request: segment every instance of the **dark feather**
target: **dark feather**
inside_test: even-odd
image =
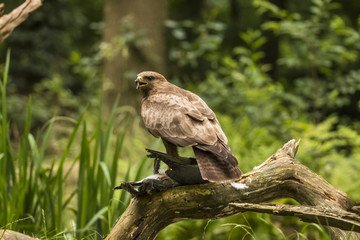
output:
[[[219,159],[216,155],[206,151],[204,151],[194,146],[193,148],[196,158],[200,171],[202,178],[211,182],[221,182],[231,180],[235,180],[240,178],[242,173],[238,168],[224,159]]]

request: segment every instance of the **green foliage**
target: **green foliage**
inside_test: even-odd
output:
[[[165,23],[168,33],[168,79],[200,95],[216,113],[242,170],[246,172],[258,165],[291,138],[302,138],[297,159],[354,199],[360,201],[358,174],[360,167],[360,124],[358,119],[360,106],[359,33],[360,25],[359,6],[350,1],[308,0],[299,5],[297,1],[287,1],[286,5],[279,1],[257,0],[253,1],[196,1],[188,15],[186,1],[169,1],[170,19]],[[160,141],[152,143],[149,135],[141,129],[138,114],[130,107],[114,108],[108,120],[102,118],[99,98],[101,74],[100,67],[103,56],[118,53],[126,55],[131,44],[136,47],[148,44],[145,34],[128,19],[121,27],[124,34],[108,45],[100,43],[103,1],[93,0],[85,5],[79,0],[47,1],[44,6],[16,30],[8,41],[0,46],[3,54],[10,45],[13,49],[11,79],[8,79],[9,59],[8,55],[1,84],[0,149],[0,210],[0,227],[31,233],[43,238],[62,237],[74,239],[103,237],[129,204],[130,196],[123,191],[111,191],[120,181],[137,180],[150,173],[150,162],[145,159],[145,147],[160,148]],[[163,230],[157,239],[329,239],[323,227],[316,224],[304,224],[293,218],[276,217],[264,214],[246,213],[218,220],[197,220],[176,223]],[[33,92],[31,99],[21,94]],[[60,14],[48,14],[55,10],[61,9]],[[290,199],[278,201],[294,204]],[[14,2],[6,1],[7,7]],[[55,115],[71,116],[66,118]]]
[[[283,93],[282,85],[272,82],[267,72],[269,69],[269,65],[262,64],[260,61],[263,57],[263,52],[259,50],[266,41],[259,31],[250,30],[240,34],[242,39],[246,42],[247,46],[245,47],[240,46],[233,49],[234,57],[226,56],[220,59],[220,63],[217,71],[209,71],[206,81],[202,82],[198,87],[200,94],[204,96],[209,104],[214,107],[217,112],[225,113],[233,118],[237,118],[241,116],[246,116],[257,125],[267,122],[273,126],[275,120],[273,114],[279,116],[283,110],[281,106],[280,98]],[[259,111],[259,109],[267,109],[267,111]],[[242,69],[241,73],[238,69]]]
[[[30,132],[31,126],[32,102],[29,98],[24,129],[18,137],[18,141],[11,140],[11,125],[7,117],[7,104],[6,87],[8,83],[9,55],[8,52],[3,78],[1,82],[1,115],[0,134],[1,138],[0,151],[0,204],[1,208],[0,223],[1,228],[11,229],[47,238],[63,236],[80,239],[86,236],[98,236],[103,237],[112,227],[116,220],[126,208],[130,200],[130,196],[124,191],[113,191],[113,187],[118,183],[119,176],[123,182],[141,178],[149,173],[144,169],[150,169],[149,162],[145,157],[138,167],[130,170],[131,161],[119,162],[124,144],[125,136],[130,127],[129,114],[115,105],[106,126],[101,114],[102,110],[98,109],[97,123],[94,129],[88,130],[88,123],[85,119],[86,111],[76,120],[65,117],[55,117],[49,120],[35,136]],[[67,123],[73,124],[70,135],[66,139],[65,146],[61,151],[60,158],[49,158],[48,150],[53,132],[58,122],[63,125]],[[69,180],[77,170],[77,176],[75,187],[70,185]],[[138,149],[134,143],[131,150]],[[128,156],[138,156],[133,153]],[[121,126],[117,130],[115,126]]]
[[[306,224],[302,223],[302,227],[294,230],[294,225],[299,224],[299,221],[293,218],[286,217],[272,216],[268,214],[252,213],[242,213],[235,216],[213,220],[194,220],[176,223],[165,228],[157,237],[158,240],[168,240],[185,239],[200,240],[204,239],[215,240],[225,240],[248,239],[256,240],[259,239],[282,239],[286,240],[295,239],[322,239],[326,240],[330,239],[323,226],[315,224]]]
[[[350,109],[354,112],[349,113],[349,117],[353,118],[359,113],[358,108],[358,104],[353,105],[352,101],[358,101],[357,92],[360,92],[360,82],[358,66],[359,62],[360,38],[359,32],[348,24],[344,17],[336,14],[335,10],[340,9],[341,5],[330,0],[313,0],[310,9],[310,14],[294,12],[294,13],[282,10],[266,1],[255,1],[255,6],[263,13],[268,13],[273,15],[278,19],[275,21],[267,21],[262,26],[262,30],[271,31],[279,37],[280,41],[280,54],[277,64],[279,66],[281,73],[280,81],[286,82],[288,85],[287,89],[294,95],[301,97],[302,104],[298,105],[301,111],[307,111],[312,113],[312,117],[316,121],[322,120],[331,113],[346,108]]]
[[[357,174],[360,170],[360,134],[349,127],[339,124],[339,119],[336,117],[332,117],[317,125],[297,123],[297,133],[293,132],[298,136],[300,131],[302,137],[301,148],[297,157],[301,162],[326,179],[336,187],[345,192],[354,199],[360,199],[360,195],[358,191],[360,184],[357,180]]]
[[[201,24],[197,24],[193,21],[187,20],[181,22],[172,20],[167,20],[166,25],[171,36],[169,43],[169,61],[175,64],[169,64],[169,71],[175,76],[183,81],[194,82],[194,79],[203,79],[203,73],[193,71],[193,69],[214,69],[217,65],[218,55],[217,51],[221,45],[224,36],[225,24],[218,22],[208,22]]]
[[[8,39],[0,44],[0,54],[5,55],[7,49],[12,48],[12,69],[11,80],[8,86],[8,105],[10,118],[16,119],[16,126],[23,126],[25,121],[23,114],[27,101],[27,94],[35,93],[33,99],[33,121],[32,128],[38,128],[54,115],[63,115],[78,117],[74,112],[81,111],[77,106],[96,106],[99,87],[101,80],[100,66],[102,59],[99,47],[102,31],[102,1],[90,1],[85,4],[81,1],[75,0],[53,0],[45,3],[30,15],[28,19],[18,26]],[[4,0],[7,12],[23,3],[22,1]]]

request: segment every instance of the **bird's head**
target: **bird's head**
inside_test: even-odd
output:
[[[136,89],[140,89],[143,92],[147,92],[153,89],[158,85],[159,85],[164,82],[168,82],[167,81],[164,76],[156,72],[149,71],[145,71],[138,74],[136,79],[135,81],[136,85]]]

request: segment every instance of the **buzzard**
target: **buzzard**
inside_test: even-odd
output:
[[[242,173],[237,166],[238,163],[227,143],[228,141],[217,119],[215,114],[199,96],[191,92],[172,84],[166,80],[164,76],[156,72],[148,71],[138,73],[136,81],[136,88],[140,90],[142,94],[141,116],[142,116],[145,126],[152,135],[161,138],[168,154],[177,159],[182,160],[178,154],[177,147],[181,147],[192,146],[202,178],[211,182],[220,182],[239,179]]]

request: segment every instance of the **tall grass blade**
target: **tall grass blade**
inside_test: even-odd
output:
[[[106,164],[107,163],[102,162],[98,163],[100,164],[100,169],[101,169],[106,181],[107,185],[110,186],[111,186],[111,179],[109,170]]]
[[[80,126],[83,121],[84,113],[83,112],[76,123],[65,148],[60,161],[56,175],[57,177],[57,190],[56,194],[57,198],[57,207],[56,212],[58,213],[56,217],[56,227],[57,231],[61,231],[63,224],[62,217],[63,203],[62,205],[63,197],[63,177],[64,179],[63,172],[63,166],[71,147],[73,144],[76,135]]]
[[[90,228],[97,220],[101,219],[103,215],[107,212],[108,208],[107,206],[101,209],[95,214],[93,216],[89,221],[85,227],[84,226],[84,230],[86,230],[90,229]]]
[[[87,206],[90,204],[89,199],[92,195],[90,186],[93,184],[92,181],[91,170],[92,169],[90,159],[90,148],[89,143],[87,137],[87,131],[86,122],[84,122],[83,127],[81,143],[81,149],[79,161],[78,188],[78,200],[77,223],[77,229],[81,229],[85,226],[87,217],[87,213],[91,214],[94,209]],[[78,238],[81,238],[83,232],[78,232]]]
[[[8,162],[10,162],[12,156],[8,139],[9,135],[8,131],[9,125],[7,118],[6,95],[6,89],[8,77],[9,68],[10,60],[10,50],[7,51],[5,66],[2,81],[0,81],[1,103],[1,122],[0,129],[1,133],[0,150],[0,154],[4,154],[0,161],[0,172],[1,176],[0,187],[0,196],[1,204],[0,202],[1,209],[4,209],[2,216],[0,220],[0,224],[4,224],[9,221],[8,208],[8,199],[10,179],[11,174],[8,174]]]

